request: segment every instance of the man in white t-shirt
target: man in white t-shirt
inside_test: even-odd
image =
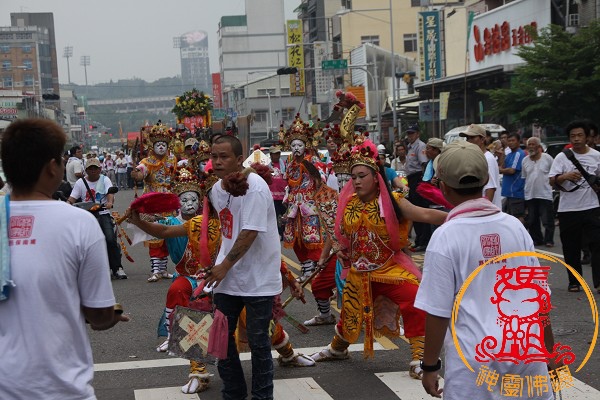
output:
[[[591,255],[592,277],[594,287],[600,291],[600,208],[597,194],[570,160],[561,152],[555,158],[549,173],[550,184],[561,189],[558,213],[561,240],[565,262],[582,275],[581,258],[582,239],[585,238],[590,243]],[[589,127],[585,121],[574,121],[565,128],[572,145],[572,152],[583,168],[592,176],[600,176],[600,153],[586,145],[586,140],[589,135]],[[573,292],[579,292],[581,288],[575,276],[569,272],[569,282],[568,291]]]
[[[0,227],[9,226],[7,248],[10,258],[0,257],[0,270],[10,267],[10,278],[13,283],[7,298],[0,297],[0,391],[0,399],[23,400],[36,399],[59,400],[96,399],[92,385],[93,372],[93,359],[85,321],[95,330],[105,330],[128,318],[115,312],[115,300],[109,276],[106,248],[101,230],[92,214],[52,199],[52,194],[62,181],[64,170],[61,154],[67,138],[62,128],[53,121],[38,119],[20,119],[12,123],[3,133],[1,145],[3,168],[12,191],[9,208],[11,217],[7,220],[6,213],[0,213]],[[36,149],[36,163],[31,163],[31,148]]]
[[[70,155],[66,165],[66,178],[72,188],[79,177],[80,178],[84,176],[84,170],[83,155],[81,147],[77,146],[73,146],[69,151]]]
[[[439,157],[437,173],[444,196],[456,207],[449,213],[445,223],[434,232],[426,252],[422,281],[415,300],[415,307],[427,312],[424,355],[422,362],[424,388],[432,397],[441,397],[442,390],[438,385],[438,374],[441,367],[440,352],[445,346],[444,399],[496,399],[502,396],[500,384],[506,374],[512,374],[521,379],[531,376],[540,376],[546,379],[551,388],[546,362],[535,361],[527,363],[528,358],[518,359],[516,365],[511,362],[498,360],[506,349],[502,340],[508,338],[507,325],[515,330],[514,335],[527,334],[526,340],[514,342],[508,350],[527,355],[541,353],[543,349],[553,349],[553,338],[550,323],[543,328],[534,322],[542,319],[540,309],[538,314],[532,313],[520,304],[540,304],[533,301],[540,300],[544,306],[543,312],[548,313],[550,306],[547,281],[540,277],[539,264],[536,257],[507,257],[499,262],[489,264],[478,273],[464,293],[454,327],[460,348],[456,348],[449,327],[456,295],[475,269],[492,258],[514,252],[534,250],[531,238],[519,220],[503,212],[487,199],[481,197],[481,191],[488,179],[488,167],[485,157],[478,146],[462,141],[456,141],[449,145]],[[535,278],[528,280],[530,291],[513,289],[513,285],[522,282],[513,275],[505,275],[506,270],[527,272],[535,271]],[[497,386],[486,379],[483,385],[478,378],[490,370],[499,377]],[[536,399],[553,399],[552,389],[543,393],[536,393]],[[460,349],[467,362],[476,372],[471,372],[459,356]],[[525,315],[532,317],[516,326],[512,323]],[[536,336],[545,340],[541,343],[532,340]],[[532,267],[527,271],[518,268],[522,266]],[[492,298],[500,299],[497,304],[492,303]],[[493,343],[487,341],[490,337],[497,341]]]
[[[222,244],[214,266],[206,278],[207,286],[214,285],[214,305],[228,318],[229,328],[228,358],[218,361],[219,374],[223,382],[223,398],[234,399],[246,399],[247,389],[234,335],[241,309],[245,306],[247,315],[247,331],[252,357],[252,398],[273,399],[273,363],[271,353],[271,341],[268,333],[272,315],[273,297],[282,291],[282,282],[280,273],[281,249],[272,195],[266,182],[258,174],[251,173],[247,180],[249,187],[245,196],[234,197],[223,188],[222,179],[231,173],[241,172],[244,159],[241,143],[234,136],[222,136],[215,141],[211,150],[212,169],[220,179],[209,192],[209,198],[221,221]]]
[[[74,204],[80,197],[85,202],[95,202],[102,205],[103,209],[95,213],[98,222],[105,236],[109,259],[109,263],[113,279],[128,279],[121,264],[121,250],[116,237],[114,222],[110,214],[110,210],[113,206],[114,202],[114,194],[108,193],[108,189],[113,186],[111,180],[106,176],[101,174],[101,165],[99,159],[93,158],[87,161],[86,170],[87,176],[77,181],[68,200],[69,204]],[[87,183],[90,190],[85,186],[84,179]]]
[[[483,190],[483,195],[495,205],[501,209],[502,206],[499,181],[500,177],[499,170],[496,158],[488,151],[485,144],[486,142],[486,131],[482,126],[475,124],[471,124],[465,132],[461,132],[458,136],[465,137],[467,141],[476,145],[482,150],[486,159],[488,166],[489,179]]]
[[[548,247],[554,247],[554,235],[555,227],[552,191],[552,188],[549,183],[548,176],[554,159],[549,154],[544,153],[539,138],[532,137],[527,140],[527,150],[529,155],[524,158],[522,164],[522,176],[525,180],[525,186],[524,190],[526,206],[528,211],[526,220],[528,229],[535,245],[540,245],[544,244]],[[544,227],[544,235],[542,235],[540,224],[540,220]]]

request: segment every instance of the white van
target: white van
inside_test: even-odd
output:
[[[447,145],[455,141],[460,139],[465,140],[459,136],[460,133],[466,131],[468,128],[468,126],[460,126],[453,129],[447,132],[444,136],[444,141],[446,145]],[[493,140],[498,139],[499,133],[506,130],[501,125],[495,124],[478,124],[491,133]]]

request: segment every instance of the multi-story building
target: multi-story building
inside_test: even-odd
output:
[[[286,63],[285,41],[286,35],[285,30],[283,0],[261,0],[259,8],[254,1],[246,0],[246,15],[223,16],[220,21],[218,30],[219,40],[219,62],[222,86],[224,95],[225,108],[232,108],[233,104],[229,102],[230,96],[226,94],[235,86],[249,81],[249,74],[259,71],[274,73],[279,66],[284,67]]]
[[[181,75],[183,84],[187,90],[195,87],[200,90],[210,94],[211,86],[211,79],[209,63],[208,42],[208,37],[205,31],[198,30],[186,33],[174,39],[174,45],[180,49]]]
[[[37,53],[39,68],[39,79],[41,86],[42,94],[59,94],[59,80],[56,45],[53,13],[11,13],[11,26],[22,28],[35,26],[46,30],[47,38],[39,45],[40,52]],[[23,38],[22,41],[25,42],[28,40],[32,43],[32,39]]]

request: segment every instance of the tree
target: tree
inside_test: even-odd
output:
[[[598,119],[598,104],[600,104],[600,23],[594,22],[590,26],[582,28],[577,34],[570,34],[557,25],[551,25],[540,32],[532,46],[522,46],[517,54],[525,61],[524,65],[517,67],[509,88],[478,91],[489,96],[493,104],[492,109],[484,114],[496,117],[511,115],[519,122],[525,124],[537,122],[543,125],[563,125],[576,118]]]

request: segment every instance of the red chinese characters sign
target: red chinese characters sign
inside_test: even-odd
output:
[[[509,21],[504,21],[500,24],[496,24],[491,27],[484,28],[477,24],[473,25],[473,38],[475,42],[473,49],[474,57],[477,62],[482,62],[485,58],[505,51],[509,51],[512,47],[516,47],[528,44],[533,41],[532,33],[537,31],[537,24],[534,20],[529,24],[524,26],[520,26],[511,29]]]
[[[185,117],[182,122],[189,130],[193,132],[196,128],[200,128],[204,127],[205,123],[205,117],[201,116],[194,116],[192,117]]]
[[[222,89],[220,73],[214,73],[210,76],[212,76],[212,82],[213,102],[213,106],[215,109],[219,109],[223,107],[222,100]]]

